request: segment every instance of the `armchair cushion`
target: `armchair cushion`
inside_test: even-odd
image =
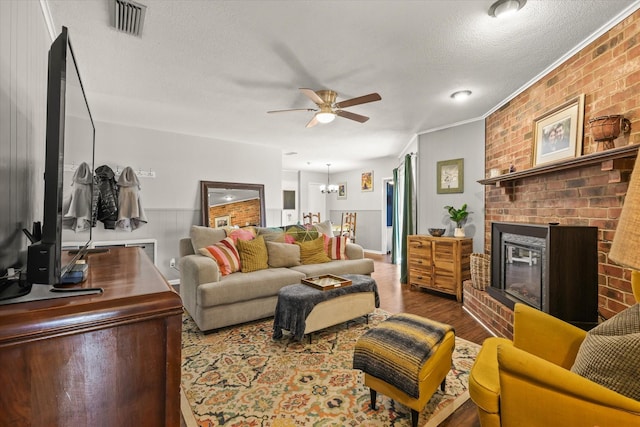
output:
[[[640,401],[640,350],[640,304],[635,304],[612,317],[589,331],[578,352],[572,371],[621,394]]]
[[[517,303],[514,309],[514,346],[529,353],[533,354],[566,369],[570,369],[574,362],[577,353],[586,335],[585,331],[579,328],[541,311],[523,304]]]
[[[640,402],[626,397],[561,367],[512,346],[499,345],[497,361],[499,366],[500,386],[500,425],[525,427],[544,426],[585,426],[612,427],[638,425],[640,418]]]

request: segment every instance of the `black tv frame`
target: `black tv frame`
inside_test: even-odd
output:
[[[65,125],[66,115],[67,77],[69,72],[76,73],[79,82],[92,130],[92,148],[91,169],[94,164],[95,142],[95,127],[77,65],[67,28],[63,26],[61,33],[53,42],[49,51],[48,66],[46,145],[44,183],[44,210],[41,241],[31,245],[28,250],[27,273],[27,282],[34,284],[59,285],[63,283],[62,278],[86,253],[91,243],[91,231],[87,242],[83,241],[81,246],[63,261],[62,246],[63,197],[64,167]],[[67,55],[67,48],[71,56]]]

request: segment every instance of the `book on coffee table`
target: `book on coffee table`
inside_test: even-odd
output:
[[[339,276],[329,274],[309,278],[300,280],[304,284],[315,288],[324,291],[335,289],[351,285],[352,281]]]

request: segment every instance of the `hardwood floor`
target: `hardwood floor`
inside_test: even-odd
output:
[[[480,344],[491,335],[468,314],[462,309],[462,304],[457,302],[453,296],[429,292],[415,288],[411,290],[408,285],[400,285],[400,267],[390,263],[390,256],[366,254],[367,257],[374,259],[375,265],[375,272],[371,275],[377,282],[381,303],[381,308],[392,313],[406,312],[430,318],[454,326],[457,336],[476,343]],[[480,427],[476,405],[470,399],[439,425],[443,427]]]
[[[408,285],[400,285],[400,267],[390,263],[390,256],[366,253],[366,257],[374,259],[375,271],[372,276],[377,282],[381,303],[381,308],[391,313],[406,312],[430,318],[454,326],[457,336],[476,343],[480,344],[491,335],[467,313],[462,309],[462,304],[457,302],[454,296],[428,292],[417,289],[411,290]],[[439,425],[443,427],[480,427],[476,405],[469,400]],[[182,419],[182,427],[186,425]]]

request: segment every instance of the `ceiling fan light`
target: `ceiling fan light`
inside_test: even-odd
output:
[[[526,0],[499,0],[492,4],[488,12],[490,16],[498,18],[504,17],[512,15],[521,9],[526,4]]]
[[[450,97],[457,101],[463,101],[470,97],[470,95],[473,93],[469,90],[463,90],[452,93]]]
[[[332,122],[335,118],[337,116],[333,113],[329,112],[320,112],[318,113],[317,113],[315,117],[316,117],[317,121],[324,124]]]

